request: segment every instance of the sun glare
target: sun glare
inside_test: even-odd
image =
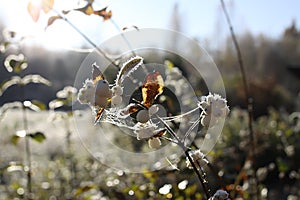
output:
[[[42,10],[37,22],[34,22],[27,10],[27,6],[30,1],[14,0],[4,2],[6,8],[4,13],[2,13],[4,20],[7,29],[15,31],[26,38],[26,43],[29,43],[43,46],[47,48],[54,49],[65,49],[82,46],[84,42],[83,38],[72,28],[64,21],[60,19],[55,21],[51,26],[47,27],[48,20],[50,16],[57,15],[53,10],[46,14]],[[55,2],[54,9],[57,10],[61,10],[70,9],[78,6],[77,1],[71,0],[61,0]],[[74,14],[70,13],[70,21],[74,22],[80,28],[86,19],[85,17],[77,13]],[[40,5],[41,0],[31,0],[33,5]]]

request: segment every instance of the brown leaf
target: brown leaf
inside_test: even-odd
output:
[[[58,19],[62,19],[62,17],[57,15],[58,16],[51,16],[48,20],[47,27],[46,28],[53,24],[55,20],[56,21]]]
[[[40,4],[36,4],[31,1],[30,1],[27,6],[27,9],[30,16],[32,17],[33,21],[37,22],[39,18],[40,14],[41,6]]]
[[[133,58],[132,58],[128,61],[125,63],[124,63],[119,72],[116,79],[116,82],[119,86],[122,83],[125,78],[125,74],[127,76],[137,69],[143,62],[143,58],[138,56],[137,56]]]
[[[158,129],[160,130],[155,131],[154,135],[151,137],[157,137],[158,138],[164,136],[166,132],[166,129],[164,128],[162,129]]]
[[[97,123],[98,121],[101,117],[104,110],[104,108],[102,107],[100,108],[99,108],[96,114],[95,120],[94,123]]]
[[[106,7],[102,9],[97,11],[94,11],[93,14],[103,17],[104,20],[109,20],[112,16],[112,11],[110,10],[111,11],[107,11],[107,7]]]
[[[89,3],[87,5],[81,8],[74,9],[75,11],[79,11],[85,13],[83,14],[89,15],[93,14],[94,10],[93,11],[92,5],[93,4]]]
[[[152,105],[156,97],[163,92],[164,83],[161,74],[158,72],[154,72],[149,74],[148,74],[145,79],[144,83],[142,87],[142,93],[143,101],[143,105],[148,108]]]
[[[99,68],[100,67],[95,64],[97,63],[95,63],[91,66],[93,66],[92,73],[93,82],[96,86],[96,84],[99,80],[103,80],[105,79],[103,74],[102,73]]]

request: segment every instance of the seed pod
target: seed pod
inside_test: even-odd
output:
[[[160,147],[161,146],[161,142],[159,138],[158,138],[152,137],[154,138],[150,138],[148,141],[148,144],[150,148],[155,148],[156,149]]]
[[[159,109],[158,105],[155,104],[153,105],[149,108],[149,115],[151,116],[157,113]]]
[[[96,94],[95,99],[94,105],[97,106],[104,108],[107,106],[108,102],[107,97],[97,95]]]
[[[119,95],[119,96],[123,94],[123,88],[121,86],[117,85],[118,86],[115,86],[112,88],[114,95]]]
[[[114,106],[119,106],[122,102],[122,97],[118,95],[116,95],[112,97],[111,102]]]
[[[111,95],[111,93],[108,82],[105,80],[100,80],[97,82],[96,89],[96,95],[106,97],[110,97]]]
[[[136,118],[137,121],[141,123],[146,123],[150,118],[148,110],[142,110],[138,112]]]

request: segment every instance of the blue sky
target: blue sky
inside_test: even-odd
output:
[[[201,40],[207,39],[212,40],[222,40],[222,36],[229,34],[228,28],[218,0],[134,0],[96,0],[96,6],[102,7],[108,5],[113,12],[113,19],[118,25],[121,28],[125,26],[135,25],[141,28],[172,28],[171,23],[171,17],[176,3],[178,6],[178,12],[181,17],[182,27],[181,31],[185,34],[191,37],[195,37]],[[300,0],[224,0],[227,6],[235,28],[238,33],[249,31],[255,34],[262,33],[271,37],[275,38],[280,36],[284,28],[290,25],[293,18],[300,25]],[[63,22],[57,21],[45,31],[44,29],[48,16],[42,15],[38,23],[34,23],[27,13],[26,6],[28,1],[24,0],[0,0],[0,14],[1,20],[5,22],[5,26],[27,35],[32,35],[43,39],[34,39],[35,42],[47,43],[48,46],[76,46],[80,45],[84,42],[81,37]],[[119,33],[112,23],[103,21],[95,16],[86,17],[78,13],[72,13],[69,17],[81,30],[93,40],[97,43]],[[75,0],[56,0],[56,9],[65,8],[73,4],[67,3],[63,4],[63,2],[78,2]]]

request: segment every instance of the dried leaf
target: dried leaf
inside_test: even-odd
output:
[[[91,66],[93,66],[92,72],[92,76],[94,84],[96,85],[96,83],[100,80],[105,80],[104,76],[101,71],[99,67],[100,66],[95,65],[97,64],[95,63]]]
[[[53,24],[57,19],[62,19],[62,17],[57,15],[58,16],[51,16],[48,20],[47,27],[46,28]]]
[[[133,103],[129,104],[126,108],[122,110],[121,114],[124,115],[129,115],[134,113],[138,111],[142,108],[141,105]]]
[[[155,131],[154,135],[151,137],[157,137],[158,138],[164,136],[166,132],[166,129],[164,128],[162,129],[158,129],[160,130]]]
[[[154,72],[149,74],[148,74],[145,79],[145,81],[142,87],[142,93],[143,101],[143,105],[148,108],[152,105],[157,96],[161,94],[163,91],[164,84],[163,79],[160,73],[158,72]]]
[[[140,66],[143,62],[143,58],[139,56],[137,56],[130,59],[130,60],[124,63],[119,72],[117,76],[116,81],[117,85],[121,85],[121,84],[127,75],[128,76]]]
[[[112,16],[112,11],[107,11],[107,7],[106,7],[102,9],[97,11],[94,11],[93,14],[103,17],[104,20],[109,20]]]
[[[98,109],[96,115],[94,123],[97,123],[100,119],[104,110],[104,108],[102,107]]]

